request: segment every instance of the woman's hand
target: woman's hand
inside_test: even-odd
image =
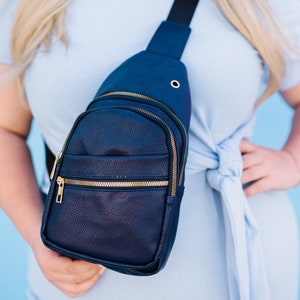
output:
[[[39,238],[33,248],[36,258],[43,273],[46,278],[66,295],[73,298],[78,297],[83,295],[94,285],[105,270],[103,266],[94,264],[79,260],[74,260],[59,254],[45,247]]]
[[[292,153],[285,149],[278,151],[253,144],[247,140],[243,140],[240,147],[244,164],[242,178],[241,177],[242,184],[250,184],[244,190],[246,196],[251,196],[269,190],[281,190],[293,187],[299,183],[300,179],[300,171],[296,161]]]

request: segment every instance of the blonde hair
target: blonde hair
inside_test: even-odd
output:
[[[264,91],[258,100],[258,104],[268,98],[279,89],[285,70],[285,55],[288,55],[289,50],[296,50],[292,44],[283,33],[279,27],[266,0],[216,0],[217,3],[222,13],[226,16],[229,21],[249,42],[258,52],[264,62],[268,66],[269,72],[269,76],[266,87]]]
[[[285,70],[284,47],[288,42],[275,21],[266,0],[215,0],[221,11],[235,28],[242,33],[253,47],[257,50],[269,69],[269,76],[266,88],[258,101],[261,102],[278,90]],[[66,44],[67,44],[67,38],[64,25],[64,16],[66,7],[71,0],[20,0],[15,15],[12,32],[11,46],[13,63],[14,62],[13,73],[18,76],[18,80],[20,88],[24,96],[24,73],[26,69],[32,61],[39,47],[43,46],[46,51],[50,48],[53,35]]]
[[[10,76],[17,76],[18,85],[21,98],[26,100],[26,96],[24,88],[24,73],[31,63],[40,47],[45,51],[49,50],[53,36],[67,45],[68,42],[64,24],[65,9],[71,0],[20,0],[16,9],[15,16],[12,26],[11,51],[13,66]]]

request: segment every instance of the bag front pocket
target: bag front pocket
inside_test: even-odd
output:
[[[46,236],[67,250],[83,254],[98,259],[140,265],[145,265],[153,260],[157,252],[157,248],[160,243],[164,221],[167,193],[169,184],[168,180],[110,181],[96,181],[82,179],[64,178],[60,176],[57,178],[56,195],[56,201],[51,204]]]

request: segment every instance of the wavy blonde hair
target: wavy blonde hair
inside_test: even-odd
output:
[[[284,51],[284,45],[290,44],[289,43],[275,21],[266,0],[215,0],[220,10],[234,27],[240,32],[259,53],[261,57],[269,69],[269,76],[266,87],[258,102],[261,102],[277,91],[282,80],[285,68]],[[64,25],[64,21],[65,9],[71,0],[19,0],[13,24],[11,43],[13,65],[13,73],[18,76],[18,84],[25,98],[24,85],[24,72],[32,61],[38,49],[42,45],[46,51],[50,48],[52,36],[55,36],[64,43],[67,44],[67,38]]]
[[[24,87],[24,75],[26,70],[30,65],[36,54],[38,49],[42,46],[45,51],[48,51],[51,46],[52,37],[54,36],[65,44],[67,45],[68,41],[65,29],[64,22],[65,9],[71,0],[19,0],[16,10],[14,20],[12,25],[11,48],[11,52],[13,64],[9,77],[17,77],[17,80],[20,93],[21,99],[26,100],[26,95]]]

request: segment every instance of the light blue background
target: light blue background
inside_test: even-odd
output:
[[[26,270],[27,246],[14,227],[0,209],[0,300],[25,300],[26,278]],[[253,140],[256,143],[278,149],[282,147],[288,134],[290,128],[292,117],[292,111],[281,99],[277,94],[261,106],[258,113],[255,134]],[[33,152],[35,168],[39,179],[43,172],[43,161],[44,157],[43,146],[37,130],[34,125],[32,133],[29,139],[29,144]],[[298,219],[300,225],[300,186],[290,191],[289,191]]]

